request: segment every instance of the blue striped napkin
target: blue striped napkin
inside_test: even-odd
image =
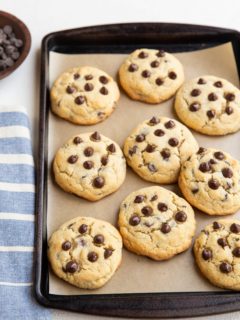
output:
[[[6,320],[11,319],[18,320],[22,319],[27,320],[50,319],[50,311],[37,304],[34,299],[32,286],[33,276],[34,233],[35,207],[35,175],[31,144],[28,118],[25,109],[21,107],[10,107],[0,106],[0,319]]]

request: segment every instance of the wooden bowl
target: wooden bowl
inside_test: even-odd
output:
[[[6,12],[0,11],[0,28],[1,28],[5,25],[11,25],[13,28],[13,32],[15,33],[16,37],[22,40],[23,41],[23,45],[21,49],[20,50],[20,55],[19,57],[12,66],[2,71],[0,71],[0,79],[2,79],[8,76],[9,75],[19,67],[23,62],[27,56],[30,50],[31,44],[31,36],[29,30],[23,22],[16,17]]]

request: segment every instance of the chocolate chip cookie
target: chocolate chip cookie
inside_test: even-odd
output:
[[[165,50],[143,49],[136,50],[128,56],[119,69],[119,77],[121,85],[126,92],[132,99],[154,104],[159,103],[168,99],[174,95],[177,90],[182,84],[184,80],[184,76],[183,67],[176,57],[171,54],[164,51]]]
[[[240,290],[240,221],[235,219],[227,219],[223,220],[218,220],[207,226],[201,232],[194,245],[194,251],[196,262],[202,273],[210,282],[219,287],[227,289]]]
[[[82,67],[76,67],[69,70],[60,75],[60,76],[55,82],[51,90],[51,103],[52,111],[60,117],[77,124],[86,125],[95,124],[104,120],[112,113],[120,96],[118,87],[115,81],[106,72],[93,67],[86,66]]]
[[[52,269],[57,276],[75,286],[86,289],[95,289],[104,285],[113,275],[121,262],[122,252],[122,240],[118,231],[109,223],[105,221],[99,220],[89,217],[77,217],[65,223],[56,231],[52,234],[48,242],[48,256]]]
[[[188,202],[202,211],[210,215],[226,215],[236,212],[240,207],[240,165],[238,161],[225,152],[210,148],[206,149],[201,147],[198,152],[194,154],[182,165],[179,180],[179,186],[184,196]]]
[[[145,180],[153,182],[166,184],[173,183],[177,181],[181,165],[190,155],[198,150],[198,145],[195,139],[189,130],[182,124],[175,120],[164,117],[153,117],[138,125],[126,140],[124,146],[124,152],[129,166],[141,177]]]
[[[213,76],[205,75],[186,82],[177,93],[175,101],[175,109],[178,116],[183,123],[195,130],[208,135],[223,135],[234,132],[240,129],[240,93],[239,89],[225,79]]]
[[[118,189],[124,181],[126,173],[126,162],[121,149],[117,144],[117,143],[97,132],[90,132],[77,135],[68,140],[57,152],[54,160],[53,167],[56,182],[64,190],[94,202],[112,193]]]
[[[152,186],[135,191],[128,196],[121,204],[118,223],[125,247],[129,250],[140,255],[147,256],[155,260],[165,260],[170,258],[177,254],[186,250],[190,247],[196,224],[193,210],[189,204],[182,198],[181,198],[174,193],[164,188],[157,186]]]

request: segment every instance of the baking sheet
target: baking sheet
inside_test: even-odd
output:
[[[177,119],[173,109],[173,99],[157,105],[151,105],[131,100],[121,90],[121,97],[114,113],[106,120],[100,124],[89,126],[78,126],[61,119],[49,112],[48,149],[48,164],[49,168],[48,181],[47,228],[48,236],[62,224],[66,221],[78,216],[91,216],[108,221],[116,226],[119,205],[126,196],[133,191],[153,184],[143,180],[128,168],[125,182],[117,192],[97,202],[93,203],[64,192],[54,182],[52,171],[52,162],[56,151],[69,138],[81,132],[98,131],[114,140],[122,147],[124,140],[136,125],[146,119],[150,118],[154,115],[165,116]],[[169,292],[214,291],[221,290],[209,284],[200,274],[195,264],[191,249],[167,261],[158,262],[131,253],[124,249],[122,264],[113,277],[104,287],[91,291],[76,288],[53,275],[51,270],[49,276],[49,293],[63,295],[100,294],[123,293]],[[191,52],[175,54],[184,66],[186,80],[206,74],[211,74],[225,78],[239,87],[239,80],[231,43],[209,49]],[[62,54],[51,52],[49,65],[50,87],[55,79],[68,68],[80,65],[90,65],[104,70],[117,80],[117,71],[126,54]],[[192,131],[200,146],[219,148],[231,153],[235,157],[240,159],[240,148],[238,148],[240,139],[240,132],[223,137],[210,137],[199,134]],[[204,225],[208,224],[217,219],[195,210],[197,222],[197,235]],[[164,186],[180,195],[177,185]],[[240,213],[234,215],[240,217]]]

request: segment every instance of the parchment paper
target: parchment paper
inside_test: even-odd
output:
[[[91,216],[106,220],[115,225],[117,220],[119,206],[122,200],[131,192],[140,188],[152,185],[138,177],[132,170],[128,168],[126,180],[120,189],[115,193],[97,202],[93,203],[64,192],[53,182],[52,167],[52,161],[57,150],[66,140],[78,133],[96,130],[114,140],[121,146],[132,129],[139,123],[155,115],[162,115],[177,119],[173,109],[173,99],[157,105],[150,105],[134,101],[129,98],[121,91],[121,97],[117,108],[109,118],[100,124],[89,126],[77,126],[59,118],[50,112],[49,117],[49,159],[47,223],[48,236],[62,224],[66,221],[78,216]],[[78,289],[59,279],[50,272],[49,283],[49,291],[53,294],[62,294],[66,295],[81,294],[160,292],[214,291],[219,290],[202,277],[195,264],[191,249],[167,261],[161,262],[153,261],[145,257],[138,256],[124,249],[122,264],[113,277],[103,288],[91,291]],[[206,74],[211,74],[225,78],[238,86],[239,84],[236,65],[231,43],[213,48],[199,51],[175,54],[184,66],[186,80]],[[125,56],[121,54],[87,54],[75,55],[54,53],[50,53],[50,86],[59,75],[68,68],[80,65],[91,65],[104,70],[117,80],[117,71]],[[240,132],[222,137],[210,137],[192,132],[201,146],[219,148],[231,153],[235,157],[240,159],[240,150],[239,146]],[[210,223],[216,219],[195,210],[197,222],[197,235],[203,226]],[[174,184],[166,187],[180,194],[178,187]]]

